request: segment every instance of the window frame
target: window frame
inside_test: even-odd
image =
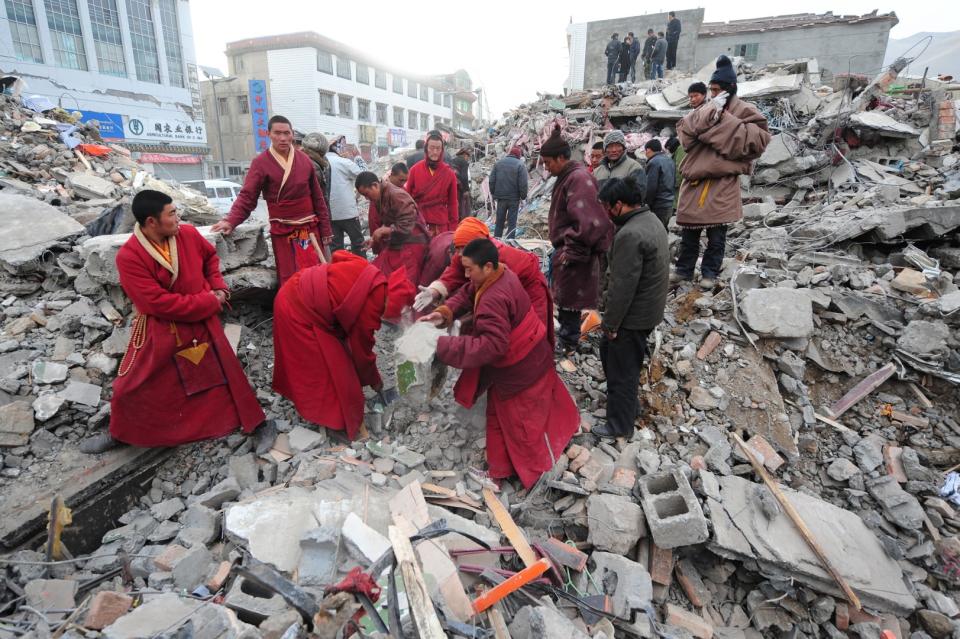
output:
[[[127,77],[128,73],[123,43],[122,27],[116,0],[86,0],[90,16],[91,34],[95,47],[95,54],[99,73],[119,77]]]
[[[402,96],[404,92],[404,80],[402,76],[394,75],[392,82],[392,91]]]
[[[356,119],[362,122],[371,122],[370,109],[371,100],[365,99],[357,98],[357,115]],[[366,112],[364,115],[364,108],[365,107]]]
[[[337,115],[335,107],[336,107],[335,93],[328,91],[320,90],[318,91],[319,99],[319,107],[321,116],[333,116]],[[326,110],[324,107],[324,99],[329,98],[329,106]]]
[[[235,96],[237,98],[238,112],[239,115],[246,115],[250,113],[250,109],[249,98],[248,94],[242,94]]]
[[[360,84],[369,85],[370,83],[370,66],[356,61],[356,76],[355,81]]]
[[[388,125],[388,114],[389,106],[385,103],[377,102],[375,106],[376,112],[376,123],[379,125]]]
[[[83,27],[79,12],[77,0],[43,0],[55,65],[61,68],[83,71],[88,71],[88,66],[85,43],[83,36]]]
[[[337,116],[348,119],[355,119],[353,105],[353,96],[342,94],[337,94]],[[344,101],[346,101],[347,107],[347,113],[345,114],[343,109]]]
[[[378,89],[387,90],[387,74],[385,70],[379,69],[374,69],[374,86]]]
[[[320,49],[316,49],[316,61],[317,71],[331,75],[334,75],[334,69],[333,56],[330,52]],[[328,63],[328,68],[325,68],[320,62],[325,59]]]
[[[349,58],[340,56],[338,54],[336,62],[336,76],[340,78],[352,81],[353,77],[352,63]]]

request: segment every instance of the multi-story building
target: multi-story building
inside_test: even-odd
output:
[[[27,85],[23,95],[45,97],[54,105],[81,112],[83,120],[98,120],[103,138],[123,144],[134,152],[134,157],[160,177],[170,179],[196,179],[202,177],[202,158],[207,152],[207,139],[195,59],[193,34],[188,0],[4,0],[0,5],[0,66],[5,74],[20,76]]]
[[[443,125],[459,128],[472,128],[474,121],[473,105],[478,96],[471,90],[470,76],[463,70],[440,76],[418,75],[382,64],[363,52],[313,32],[302,32],[227,43],[228,78],[201,82],[201,89],[210,124],[209,137],[213,160],[210,164],[210,177],[221,177],[225,167],[227,177],[239,178],[245,173],[253,156],[267,147],[266,122],[271,115],[280,114],[289,118],[296,129],[304,133],[321,132],[329,137],[343,135],[367,158],[383,154],[394,148],[411,146],[430,129]],[[220,156],[221,143],[222,136],[223,160]]]

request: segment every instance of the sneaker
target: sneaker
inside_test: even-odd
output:
[[[683,282],[689,281],[693,278],[690,276],[684,275],[677,272],[671,272],[669,278],[669,283],[673,285],[679,284]]]
[[[600,438],[615,439],[619,437],[625,437],[613,429],[608,422],[603,422],[592,426],[590,433]]]
[[[79,446],[80,452],[86,454],[99,454],[111,449],[118,447],[123,443],[118,440],[114,439],[109,432],[101,432],[82,441]]]
[[[713,278],[707,277],[701,277],[699,284],[700,288],[704,290],[713,290],[716,286],[716,282]]]

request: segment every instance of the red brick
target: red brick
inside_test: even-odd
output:
[[[666,586],[671,585],[674,560],[673,554],[671,549],[664,549],[660,548],[651,542],[650,573],[653,582]]]
[[[903,449],[899,447],[887,445],[883,447],[883,455],[885,468],[887,474],[892,476],[900,483],[906,483],[908,479],[903,468],[901,460]]]
[[[665,622],[669,625],[685,629],[693,636],[699,639],[712,639],[714,631],[713,626],[700,616],[672,604],[666,604],[665,609]]]
[[[577,472],[590,460],[591,456],[589,449],[583,448],[576,458],[571,460],[568,468],[572,472]]]
[[[881,618],[877,616],[867,613],[862,610],[857,610],[853,608],[849,608],[849,622],[851,626],[860,623],[874,623],[880,626],[881,622]]]
[[[568,448],[566,452],[567,457],[571,460],[577,458],[581,454],[584,449],[582,446],[575,444],[571,444]]]
[[[882,630],[881,639],[902,639],[902,629],[899,620],[894,615],[886,614],[881,617],[880,625]]]
[[[679,583],[690,601],[695,607],[701,608],[711,601],[711,595],[700,575],[691,561],[684,559],[677,562],[676,569],[676,575]]]
[[[722,340],[721,335],[715,331],[711,331],[699,349],[696,354],[697,359],[704,360],[718,347]]]
[[[97,593],[92,601],[83,625],[89,629],[100,630],[110,625],[129,610],[133,602],[132,598],[124,594],[111,591],[102,591]]]
[[[756,435],[748,440],[746,444],[761,456],[764,465],[773,473],[786,462],[775,450],[766,439],[759,435]]]
[[[232,563],[228,561],[222,561],[208,579],[206,583],[207,588],[212,592],[216,592],[221,589],[229,576],[232,567]]]
[[[159,555],[154,560],[154,564],[160,572],[171,572],[175,566],[186,553],[187,549],[181,546],[175,544],[169,546]]]
[[[844,602],[836,602],[835,607],[835,626],[840,630],[845,632],[849,628],[850,622],[849,606]]]
[[[632,489],[636,483],[636,471],[625,468],[616,468],[611,479],[611,483],[616,486],[625,488]]]

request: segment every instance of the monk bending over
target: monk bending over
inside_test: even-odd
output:
[[[436,356],[444,363],[463,370],[455,388],[455,398],[462,406],[471,407],[480,395],[487,391],[487,418],[486,439],[489,474],[495,480],[517,475],[524,486],[529,489],[561,453],[579,426],[579,414],[576,405],[554,369],[553,352],[547,338],[547,331],[516,274],[501,264],[497,248],[490,239],[479,239],[466,244],[461,259],[468,282],[442,306],[422,319],[441,327],[449,326],[455,318],[473,311],[473,325],[469,335],[439,337]]]
[[[136,223],[132,237],[119,250],[116,260],[121,285],[136,309],[130,341],[114,381],[109,433],[102,433],[81,443],[81,452],[98,454],[122,442],[141,447],[163,447],[222,436],[238,428],[247,433],[265,421],[263,412],[237,358],[227,340],[218,316],[230,294],[221,273],[217,253],[192,225],[180,224],[171,197],[157,191],[143,190],[133,198],[132,208]]]

